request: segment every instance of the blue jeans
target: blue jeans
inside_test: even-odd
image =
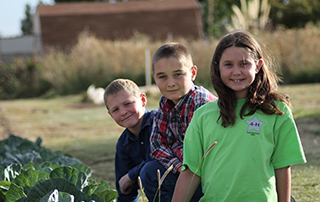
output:
[[[144,165],[140,171],[140,176],[144,190],[144,192],[146,196],[150,202],[154,202],[152,201],[158,202],[159,200],[158,182],[157,171],[159,168],[160,172],[160,177],[162,177],[166,170],[164,166],[160,163],[155,161],[149,161]],[[179,174],[175,174],[171,172],[169,172],[169,173],[164,180],[161,186],[160,199],[161,202],[170,202],[173,196],[174,191],[176,182],[179,176]],[[200,199],[203,195],[202,190],[200,185],[195,192],[191,200],[192,202],[199,201]]]

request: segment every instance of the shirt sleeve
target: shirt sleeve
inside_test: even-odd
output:
[[[128,173],[129,173],[129,177],[134,181],[137,181],[131,177],[132,176],[138,176],[138,173],[136,173],[138,169],[134,168],[130,169],[129,165],[131,165],[132,161],[122,148],[122,143],[119,139],[116,148],[115,164],[116,182],[116,187],[118,194],[118,201],[124,201],[122,202],[128,201],[132,201],[136,198],[138,193],[137,194],[138,187],[132,189],[132,190],[129,194],[125,194],[127,195],[121,193],[119,185],[119,181],[122,177]],[[136,182],[134,186],[138,186]],[[131,172],[131,176],[130,177],[130,172]]]
[[[274,152],[272,156],[272,162],[275,169],[297,164],[305,163],[306,160],[302,146],[297,128],[295,123],[290,109],[284,103],[284,110],[285,114],[281,116],[280,114],[278,117],[277,124],[275,127],[275,144],[276,144]]]

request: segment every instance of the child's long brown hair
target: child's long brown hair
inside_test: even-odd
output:
[[[257,41],[248,33],[240,31],[237,31],[230,33],[223,37],[217,46],[211,63],[211,69],[210,74],[212,83],[215,90],[218,95],[218,105],[220,109],[220,118],[216,121],[222,120],[221,125],[225,127],[235,124],[236,118],[235,109],[237,101],[234,91],[226,86],[222,81],[220,76],[219,63],[222,55],[225,50],[230,47],[239,47],[244,48],[249,51],[254,59],[257,63],[262,58],[264,62],[260,70],[256,75],[254,82],[250,86],[248,92],[247,99],[240,112],[240,118],[247,115],[251,115],[255,113],[255,111],[259,109],[266,114],[278,114],[282,115],[284,112],[280,111],[274,101],[282,101],[290,105],[289,97],[287,95],[283,95],[278,92],[278,83],[281,79],[276,75],[275,66],[268,57],[263,55],[261,48]]]

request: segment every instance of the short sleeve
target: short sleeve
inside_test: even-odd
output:
[[[306,162],[306,159],[304,153],[296,124],[295,124],[291,110],[285,105],[283,111],[286,113],[283,115],[278,115],[277,120],[275,127],[275,147],[273,155],[271,160],[275,169],[276,169],[296,164],[301,164]]]

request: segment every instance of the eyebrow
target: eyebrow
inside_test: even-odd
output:
[[[156,73],[156,76],[162,75],[166,73],[163,72],[160,72]]]

